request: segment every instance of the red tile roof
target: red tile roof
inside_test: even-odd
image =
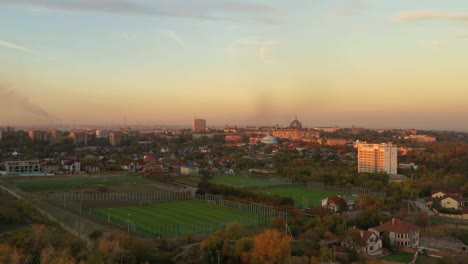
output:
[[[353,232],[360,234],[364,241],[367,242],[370,237],[374,234],[374,232],[366,230],[359,229],[353,228],[348,231]],[[362,235],[361,233],[362,231]]]
[[[375,230],[379,232],[384,232],[384,231],[397,233],[404,234],[408,234],[419,230],[419,227],[411,223],[405,222],[401,220],[396,218],[392,218],[391,220],[380,225],[376,227],[370,228],[370,230]]]

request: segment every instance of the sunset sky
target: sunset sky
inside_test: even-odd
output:
[[[210,125],[232,124],[287,125],[296,115],[308,127],[339,125],[344,127],[353,125],[374,128],[410,128],[468,130],[468,0],[300,0],[294,1],[272,0],[191,0],[0,0],[0,126],[78,124],[122,124],[126,116],[127,123],[189,125],[195,113]]]

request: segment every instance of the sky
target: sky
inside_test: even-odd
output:
[[[468,131],[468,0],[292,0],[58,0],[0,0],[0,126],[52,126],[64,124],[83,125],[141,124],[148,125],[190,125],[194,116],[206,119],[209,126],[232,125],[286,125],[296,116],[308,127],[338,125],[343,127],[358,126],[372,128],[411,128]]]

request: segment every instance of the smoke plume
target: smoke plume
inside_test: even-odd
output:
[[[0,99],[1,97],[0,109],[2,109],[2,112],[5,111],[19,110],[23,112],[30,113],[37,116],[47,120],[51,122],[57,121],[57,118],[40,106],[32,102],[31,102],[30,98],[18,92],[8,88],[4,85],[0,84]]]

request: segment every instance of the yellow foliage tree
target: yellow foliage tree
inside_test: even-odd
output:
[[[291,244],[290,246],[291,239],[289,236],[276,230],[267,230],[259,234],[254,237],[254,247],[252,253],[251,263],[256,264],[254,263],[274,264],[287,263],[290,257],[291,249]]]

